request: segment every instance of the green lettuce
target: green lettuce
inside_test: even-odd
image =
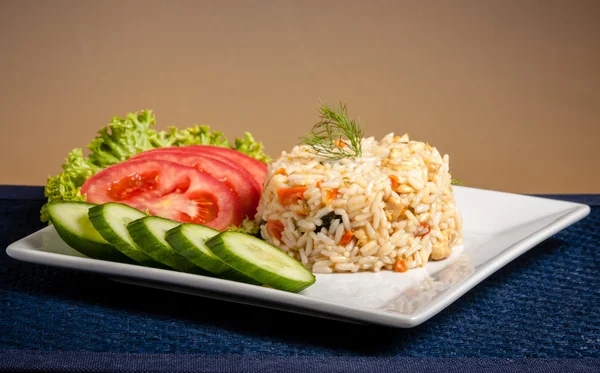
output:
[[[260,223],[254,220],[247,217],[242,222],[239,226],[233,225],[227,228],[227,231],[239,232],[248,234],[260,238]]]
[[[113,117],[110,123],[99,131],[97,136],[86,146],[91,152],[89,158],[93,164],[104,168],[122,162],[135,155],[146,150],[162,147],[169,146],[169,140],[164,132],[157,132],[153,128],[157,121],[151,110],[145,110],[138,113],[129,113],[125,118],[119,117]]]
[[[49,202],[61,200],[70,201],[84,201],[85,199],[80,192],[81,187],[83,183],[101,169],[92,163],[88,159],[83,156],[81,148],[76,148],[70,152],[62,167],[64,171],[54,177],[48,177],[44,192]],[[47,204],[43,204],[41,211],[41,220],[44,222],[49,220],[47,209]]]
[[[169,146],[205,145],[211,145],[231,148],[230,143],[222,132],[212,131],[210,127],[205,125],[200,126],[196,125],[195,126],[181,130],[180,130],[173,126],[168,127],[170,132],[168,138],[169,142]]]
[[[245,138],[235,138],[235,144],[234,149],[246,154],[265,163],[268,163],[272,160],[264,152],[262,143],[256,142],[252,135],[248,132],[245,132]]]
[[[85,201],[85,196],[81,194],[81,188],[88,179],[101,170],[112,165],[122,162],[139,153],[156,148],[176,146],[197,145],[211,145],[232,148],[259,160],[267,162],[271,159],[263,153],[263,145],[255,141],[249,133],[245,133],[245,138],[236,138],[233,147],[223,133],[211,130],[209,126],[203,125],[180,129],[170,126],[167,131],[157,131],[153,128],[156,124],[156,118],[151,110],[143,110],[139,112],[127,114],[124,118],[116,116],[111,119],[110,123],[98,131],[97,135],[86,147],[90,153],[88,157],[84,157],[82,148],[72,149],[62,166],[63,171],[58,175],[48,177],[44,193],[48,199],[48,203],[56,201]],[[41,221],[48,222],[47,203],[41,209]]]

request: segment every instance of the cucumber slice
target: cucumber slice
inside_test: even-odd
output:
[[[94,227],[101,236],[118,250],[141,265],[165,269],[170,269],[170,268],[156,261],[142,251],[131,238],[127,229],[127,224],[132,221],[148,216],[142,212],[129,206],[123,204],[112,202],[107,203],[95,206],[89,209],[88,216],[90,221]]]
[[[197,265],[219,277],[225,279],[259,285],[261,284],[254,279],[238,271],[222,261],[219,257],[212,253],[205,243],[209,239],[219,234],[219,231],[203,225],[187,223],[178,226],[166,232],[165,239],[175,251]]]
[[[84,202],[68,202],[58,201],[48,204],[48,210],[49,218],[58,234],[64,242],[72,248],[86,256],[95,259],[128,263],[135,263],[131,259],[123,254],[107,242],[97,231],[93,226],[88,217],[88,210],[96,205]]]
[[[231,232],[227,231],[219,234],[207,240],[206,244],[212,252],[232,267],[264,284],[276,289],[292,292],[298,292],[313,284],[316,280],[315,276],[299,262],[281,250],[256,237],[240,232]]]
[[[184,257],[174,250],[165,239],[165,233],[169,230],[179,226],[181,223],[168,219],[152,216],[148,216],[131,222],[127,226],[129,234],[138,247],[148,255],[157,261],[162,263],[178,271],[193,273],[204,275],[210,275],[209,273]]]

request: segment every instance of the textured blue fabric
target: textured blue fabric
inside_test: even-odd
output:
[[[29,200],[38,201],[45,200],[44,193],[44,188],[39,186],[31,186],[9,185],[0,185],[0,199],[17,200]]]
[[[317,364],[327,357],[348,357],[328,366],[335,372],[335,364],[355,363],[347,371],[358,364],[370,364],[374,361],[357,359],[380,357],[379,363],[393,365],[399,357],[426,358],[600,358],[600,207],[593,207],[589,216],[542,243],[491,276],[425,324],[407,330],[350,324],[118,283],[98,275],[17,261],[7,256],[5,250],[0,253],[0,351],[0,367],[7,369],[27,361],[52,361],[57,364],[91,364],[96,358],[106,362],[109,355],[37,355],[37,360],[24,351],[76,351],[163,355],[152,355],[164,364],[177,364],[174,354],[196,354],[193,361],[212,360],[212,371],[219,371],[224,355],[248,358],[234,361],[247,362],[250,371],[266,366],[260,364],[295,362]],[[5,247],[10,243],[43,227],[39,220],[39,210],[43,202],[41,198],[3,198],[0,189],[0,246]],[[583,368],[594,366],[598,361],[586,360]],[[587,203],[598,206],[598,196]],[[125,364],[130,360],[125,356],[117,360]],[[295,356],[296,360],[276,359]],[[140,355],[128,355],[135,361]]]
[[[266,372],[304,373],[308,372],[349,373],[355,372],[468,373],[476,372],[497,373],[513,373],[520,372],[543,373],[567,372],[576,373],[588,373],[597,372],[600,367],[600,359],[509,359],[487,358],[404,358],[342,357],[270,356],[250,357],[237,355],[221,356],[211,356],[192,354],[132,354],[53,352],[33,351],[26,353],[19,351],[0,351],[0,371],[9,371],[100,372],[204,372],[208,373],[227,372],[261,373]]]

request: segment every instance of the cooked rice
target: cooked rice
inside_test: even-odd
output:
[[[355,159],[346,158],[334,161],[324,160],[305,145],[296,146],[289,153],[285,152],[270,164],[256,218],[264,223],[277,220],[283,224],[280,240],[267,223],[261,225],[261,235],[268,242],[290,254],[315,273],[347,272],[393,270],[398,262],[408,269],[422,266],[430,260],[440,260],[448,257],[454,247],[462,243],[462,219],[456,208],[451,182],[448,155],[441,156],[437,149],[426,143],[409,140],[407,135],[400,137],[390,133],[378,142],[373,137],[362,139],[362,156]],[[306,187],[302,198],[284,206],[278,198],[278,188]],[[351,233],[352,237],[347,244],[343,238]],[[398,182],[392,190],[392,177]]]

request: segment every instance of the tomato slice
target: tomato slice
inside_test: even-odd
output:
[[[260,197],[260,193],[253,182],[249,182],[247,174],[217,159],[198,154],[194,154],[187,152],[163,151],[153,151],[141,153],[135,157],[136,160],[143,159],[153,159],[169,161],[192,167],[207,173],[223,183],[231,190],[235,193],[238,198],[243,215],[253,219],[256,213]]]
[[[235,168],[246,176],[248,181],[258,190],[260,195],[262,191],[264,180],[264,176],[262,181],[259,182],[250,172],[241,165],[230,159],[222,157],[215,153],[210,153],[201,153],[203,156],[218,160],[229,165],[231,167]]]
[[[266,167],[265,169],[265,173],[262,177],[262,179],[258,179],[246,169],[236,161],[213,152],[208,152],[196,146],[183,146],[179,147],[166,147],[149,150],[138,154],[129,159],[146,158],[148,154],[163,153],[182,153],[199,155],[211,158],[227,164],[227,165],[236,169],[240,173],[244,175],[245,180],[253,185],[256,190],[261,193],[265,176],[266,178]]]
[[[243,218],[238,198],[227,186],[210,175],[197,169],[169,161],[149,159],[132,159],[104,169],[86,181],[82,187],[81,193],[86,195],[86,200],[91,203],[100,204],[108,202],[119,202],[150,214],[185,223],[190,222],[204,225],[222,231],[232,225],[239,225]]]
[[[267,165],[264,163],[238,151],[228,148],[209,145],[189,145],[187,146],[161,148],[155,149],[145,152],[146,153],[158,151],[183,151],[208,156],[217,157],[217,159],[229,164],[234,165],[246,171],[251,175],[253,179],[258,185],[260,191],[262,191],[263,186],[267,172]],[[134,158],[139,156],[139,155],[132,157]]]
[[[207,145],[193,145],[188,147],[190,148],[197,149],[209,153],[224,157],[235,162],[247,170],[253,176],[255,181],[259,184],[262,192],[262,189],[267,172],[267,166],[266,164],[243,153],[232,149],[222,147]]]

